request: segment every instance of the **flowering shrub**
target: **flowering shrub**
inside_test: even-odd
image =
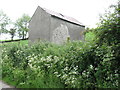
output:
[[[35,45],[29,46],[12,46],[11,48],[7,48],[3,49],[2,54],[3,78],[9,77],[9,83],[10,81],[14,81],[17,83],[13,84],[18,87],[45,88],[57,88],[62,88],[66,87],[75,88],[89,88],[91,87],[108,88],[118,87],[118,69],[111,65],[114,64],[114,61],[116,58],[114,54],[115,51],[109,46],[109,47],[104,44],[103,46],[100,46],[96,44],[88,42],[70,42],[63,45],[57,45],[46,43],[41,43],[43,42],[40,43]]]

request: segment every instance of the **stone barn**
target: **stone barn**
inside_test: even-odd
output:
[[[84,38],[83,31],[85,30],[85,26],[80,23],[80,22],[75,19],[71,17],[66,16],[60,13],[57,13],[53,11],[43,8],[42,9],[39,5],[35,12],[30,21],[29,26],[29,39],[32,43],[33,42],[40,40],[45,41],[49,41],[54,43],[59,44],[66,42],[68,40],[72,40],[70,41],[77,40],[83,40]]]

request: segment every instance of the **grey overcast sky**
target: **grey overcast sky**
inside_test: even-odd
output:
[[[70,16],[76,19],[82,23],[86,26],[92,28],[92,27],[96,27],[96,24],[99,20],[99,14],[103,14],[108,8],[111,4],[117,4],[115,3],[119,0],[0,0],[0,10],[1,10],[8,15],[11,19],[11,20],[15,21],[17,18],[21,17],[23,13],[25,13],[31,16],[32,16],[35,11],[37,7],[38,6],[39,6],[55,11],[63,14],[64,15]]]

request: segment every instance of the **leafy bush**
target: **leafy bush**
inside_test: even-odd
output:
[[[45,51],[42,49],[45,49],[49,47],[50,45],[51,47],[51,45],[47,43],[43,43],[41,42],[40,44],[29,47],[30,46],[21,46],[13,45],[10,47],[4,48],[2,51],[2,69],[3,73],[2,71],[3,80],[4,80],[9,83],[10,83],[15,86],[25,88],[38,88],[36,87],[41,88],[50,88],[54,87],[55,88],[59,88],[64,87],[64,84],[61,83],[59,79],[60,78],[58,78],[52,74],[50,74],[44,73],[46,72],[42,70],[38,72],[33,70],[28,64],[30,63],[28,63],[36,54],[36,56],[38,55],[39,57],[40,52],[43,56],[48,55],[42,51]],[[15,82],[16,83],[11,83],[11,82]]]
[[[56,45],[49,43],[45,43],[41,42],[41,43],[30,46],[21,46],[23,47],[13,46],[14,47],[4,49],[3,52],[2,56],[3,60],[3,79],[4,79],[9,76],[9,78],[8,82],[13,81],[17,82],[14,85],[18,87],[23,87],[28,88],[26,87],[33,88],[62,88],[66,87],[75,88],[89,88],[93,87],[106,88],[113,88],[118,87],[118,68],[114,67],[113,64],[115,65],[116,64],[114,61],[116,57],[114,54],[115,51],[112,50],[113,47],[109,47],[105,44],[101,46],[98,45],[94,43],[88,42],[80,42],[76,41],[78,42],[70,42],[63,45]]]
[[[108,12],[107,10],[106,13],[100,17],[100,21],[99,25],[96,29],[97,39],[98,37],[98,42],[99,44],[106,43],[109,45],[116,44],[120,43],[120,38],[119,40],[120,36],[120,24],[119,26],[120,20],[120,6],[119,2],[120,4],[119,0],[118,3],[115,5],[111,5]]]

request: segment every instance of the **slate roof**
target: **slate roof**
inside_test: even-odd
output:
[[[44,8],[42,8],[42,9],[52,16],[56,17],[69,22],[79,25],[84,27],[84,25],[77,20],[71,17],[64,15],[60,13],[55,12],[51,10]]]

